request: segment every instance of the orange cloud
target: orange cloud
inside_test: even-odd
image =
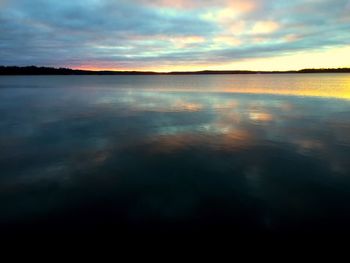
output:
[[[205,42],[205,38],[201,36],[176,36],[168,37],[164,36],[163,39],[163,40],[167,40],[171,42],[176,48],[182,48],[193,45],[194,44],[203,43]]]
[[[276,31],[280,28],[280,24],[275,21],[260,21],[256,23],[255,23],[250,32],[252,34],[268,34],[272,33]]]
[[[235,10],[239,10],[240,13],[247,13],[252,11],[256,9],[258,5],[257,2],[258,1],[248,0],[227,0],[226,3],[227,1],[226,5],[230,8],[234,9]]]
[[[193,45],[194,44],[202,43],[206,41],[206,39],[202,36],[196,35],[178,36],[174,35],[156,34],[158,35],[153,35],[150,39],[150,36],[144,35],[134,35],[128,36],[128,40],[131,40],[135,42],[150,42],[154,43],[156,41],[164,41],[169,42],[177,48],[181,48]]]
[[[257,5],[257,0],[215,0],[217,1],[209,0],[139,0],[139,2],[152,6],[167,8],[176,9],[186,9],[215,7],[216,8],[221,8],[226,10],[222,15],[233,13],[235,14],[248,12],[254,9]]]
[[[301,36],[299,36],[295,34],[290,34],[288,35],[287,35],[284,37],[283,38],[284,41],[287,42],[293,42],[301,39]]]
[[[247,1],[239,0],[233,1],[227,0],[222,1],[216,1],[221,3],[215,6],[216,8],[207,12],[203,13],[201,16],[202,19],[216,23],[225,27],[229,26],[232,23],[237,21],[236,19],[240,16],[251,12],[257,8],[257,2],[252,0],[245,0]]]
[[[201,5],[201,1],[195,0],[140,0],[141,2],[149,5],[152,6],[167,8],[178,9],[190,9],[195,8]]]
[[[239,46],[242,42],[241,40],[232,36],[226,35],[221,35],[223,36],[218,36],[213,39],[214,43],[222,46],[226,45],[227,46]]]
[[[233,22],[230,22],[227,26],[228,29],[226,31],[230,33],[235,35],[239,35],[244,33],[246,29],[246,22],[244,21],[237,21]]]

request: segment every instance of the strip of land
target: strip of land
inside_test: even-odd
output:
[[[13,66],[0,66],[0,75],[203,75],[226,74],[280,74],[293,73],[297,74],[306,73],[350,73],[350,68],[333,68],[311,69],[306,69],[287,71],[259,71],[237,70],[233,70],[217,71],[213,70],[195,71],[173,72],[163,72],[141,71],[100,71],[84,70],[65,68],[42,67],[32,66],[21,67]]]

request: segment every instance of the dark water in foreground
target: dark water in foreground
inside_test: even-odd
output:
[[[325,232],[350,231],[350,74],[309,75],[185,76],[96,76],[46,77],[0,77],[0,230],[15,233],[28,230],[63,231],[85,231],[104,230],[122,233],[150,231],[177,231],[190,232],[221,231],[225,233],[258,233]]]

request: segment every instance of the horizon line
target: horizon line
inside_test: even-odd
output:
[[[164,72],[160,71],[126,70],[103,69],[99,70],[91,69],[86,69],[63,67],[35,66],[36,65],[24,66],[8,66],[0,65],[0,75],[7,75],[6,73],[14,74],[18,73],[25,74],[31,74],[29,73],[37,74],[44,73],[42,74],[57,73],[65,74],[74,73],[81,73],[92,74],[96,73],[115,74],[160,74],[158,75],[167,74],[236,74],[240,74],[279,73],[345,73],[350,73],[350,67],[326,68],[306,68],[290,70],[245,70],[241,69],[213,70],[180,71],[168,71]]]

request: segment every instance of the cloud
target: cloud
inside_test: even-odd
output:
[[[77,67],[88,64],[96,68],[133,69],[146,68],[152,65],[164,66],[169,65],[188,65],[189,60],[193,64],[202,65],[219,64],[262,57],[276,57],[294,52],[342,47],[348,45],[350,38],[349,34],[350,24],[346,10],[349,10],[349,0],[329,0],[307,1],[297,0],[292,2],[260,0],[224,0],[204,1],[194,0],[186,1],[180,0],[176,1],[162,0],[155,1],[145,0],[120,1],[97,0],[58,1],[48,0],[16,0],[8,1],[0,0],[0,64],[13,65],[25,65],[32,64],[54,66],[66,66]]]
[[[280,27],[279,23],[278,23],[274,21],[259,21],[255,23],[251,31],[252,34],[270,34],[278,30]]]

